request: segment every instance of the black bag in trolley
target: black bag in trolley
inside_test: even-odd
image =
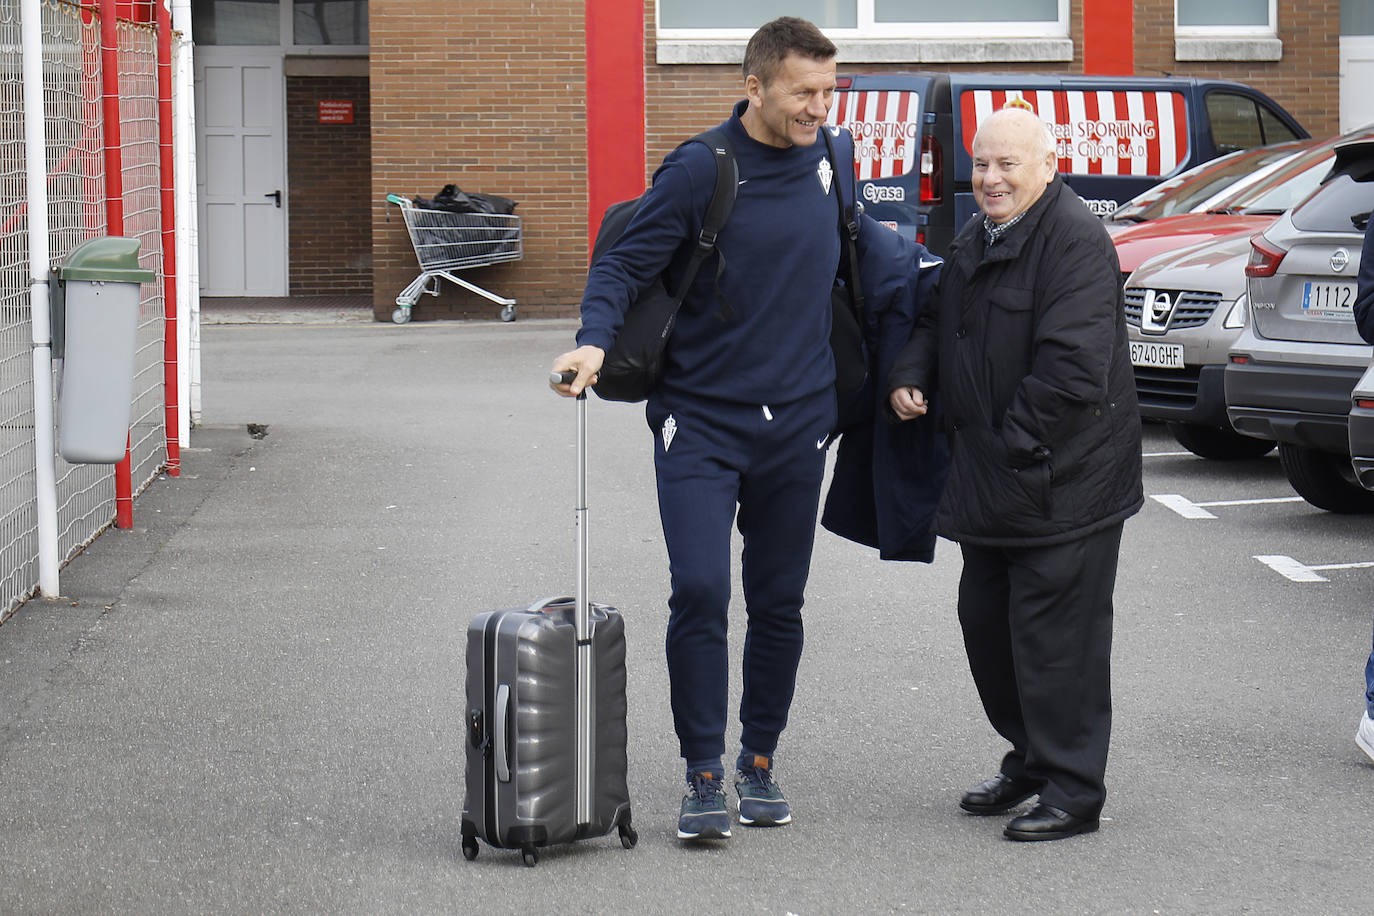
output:
[[[617,609],[587,601],[586,462],[586,393],[577,402],[578,423],[577,576],[575,597],[547,598],[528,607],[482,613],[471,622],[467,634],[465,799],[461,826],[463,855],[468,861],[477,858],[479,838],[494,847],[520,849],[525,865],[536,865],[541,847],[605,835],[615,828],[625,849],[635,846],[627,782],[626,676],[624,622]]]

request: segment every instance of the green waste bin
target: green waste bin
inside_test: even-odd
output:
[[[138,267],[139,241],[131,238],[105,237],[87,241],[73,250],[56,270],[59,294],[54,305],[54,354],[63,356],[59,394],[59,453],[70,463],[118,463],[125,455],[131,411],[141,283],[154,281],[155,273]]]

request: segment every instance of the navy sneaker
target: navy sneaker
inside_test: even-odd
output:
[[[677,834],[678,838],[688,840],[729,838],[731,821],[725,805],[725,798],[721,780],[710,772],[689,772],[686,777],[687,790],[682,801]]]
[[[772,776],[772,758],[759,755],[742,755],[737,762],[736,789],[739,796],[739,820],[742,825],[765,827],[786,825],[791,821],[790,807]]]

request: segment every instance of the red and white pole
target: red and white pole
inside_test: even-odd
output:
[[[154,0],[156,5],[158,110],[159,114],[159,162],[162,221],[162,259],[164,275],[164,360],[165,426],[168,476],[179,477],[180,465],[179,400],[178,391],[178,312],[176,294],[175,184],[174,171],[170,0]]]
[[[110,236],[124,236],[124,217],[120,115],[118,40],[116,0],[99,0],[101,60],[101,89],[104,150],[106,233]],[[127,438],[125,457],[115,466],[116,528],[132,528],[132,505],[131,458]]]

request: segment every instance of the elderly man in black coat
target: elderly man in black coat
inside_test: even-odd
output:
[[[889,405],[900,420],[924,415],[930,397],[939,397],[950,446],[950,475],[935,520],[936,532],[960,544],[964,562],[957,607],[973,676],[991,725],[1012,745],[995,776],[965,793],[959,804],[971,814],[1004,814],[1037,794],[1039,803],[1007,825],[1003,835],[1014,840],[1054,840],[1097,829],[1105,795],[1104,777],[1111,720],[1109,668],[1113,593],[1123,523],[1142,506],[1140,422],[1126,335],[1118,259],[1106,230],[1077,195],[1056,176],[1056,144],[1036,114],[1009,107],[983,121],[973,143],[973,191],[980,210],[954,239],[937,288],[935,308],[926,309],[888,377]]]

